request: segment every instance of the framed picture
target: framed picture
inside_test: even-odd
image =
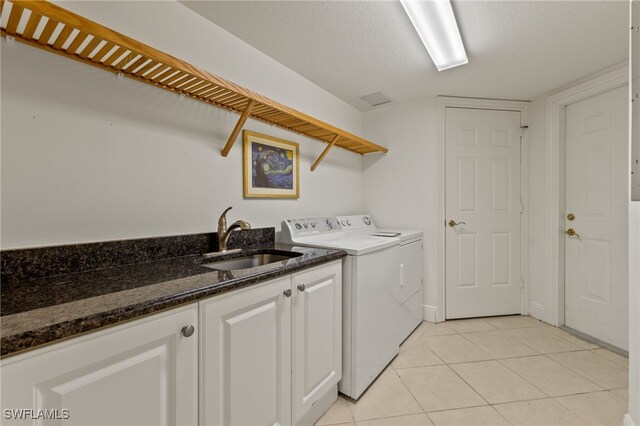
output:
[[[245,130],[243,134],[243,157],[244,197],[257,198],[299,198],[299,144],[285,140]]]

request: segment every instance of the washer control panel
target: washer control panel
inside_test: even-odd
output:
[[[338,220],[334,217],[315,217],[313,218],[307,218],[287,219],[283,221],[283,231],[288,230],[291,236],[299,236],[343,230]]]

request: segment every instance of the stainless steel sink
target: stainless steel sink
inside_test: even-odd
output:
[[[272,253],[261,253],[224,260],[216,261],[204,264],[202,266],[218,270],[241,270],[287,260],[301,255],[301,253],[291,252],[280,252],[276,254]]]

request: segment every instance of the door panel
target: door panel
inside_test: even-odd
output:
[[[209,425],[290,425],[291,407],[290,384],[291,379],[290,356],[291,297],[284,297],[283,292],[291,287],[291,278],[285,277],[259,286],[209,300],[200,302],[201,350],[200,362],[201,376],[201,423]]]
[[[492,253],[492,276],[491,285],[508,285],[509,283],[511,260],[511,245],[510,243],[511,237],[510,233],[502,232],[495,232],[491,234],[492,240],[492,245],[491,249]]]
[[[477,158],[459,158],[457,166],[458,176],[458,201],[457,212],[476,212],[477,188]]]
[[[328,391],[336,386],[342,375],[342,272],[339,262],[294,275],[293,280],[294,299],[293,304],[293,361],[294,381],[293,385],[294,423],[298,422],[319,399],[326,395]]]
[[[565,325],[623,349],[628,349],[628,200],[628,171],[626,167],[628,159],[628,145],[627,86],[566,106],[566,173],[565,180],[566,214],[574,214],[575,220],[565,219],[565,229],[572,228],[578,235],[565,237]]]
[[[460,224],[453,226],[446,225],[446,318],[456,318],[521,313],[521,285],[521,146],[520,133],[521,118],[519,112],[456,108],[446,108],[446,174],[445,178],[446,218],[447,224],[451,219]]]
[[[477,287],[477,241],[475,233],[456,234],[458,249],[458,275],[457,284],[459,288],[464,287]]]
[[[36,422],[27,418],[14,421],[5,419],[2,424],[11,425],[17,424],[112,425],[169,425],[197,423],[197,333],[187,338],[180,333],[182,326],[197,325],[197,306],[193,304],[188,307],[125,324],[87,336],[73,339],[5,360],[2,364],[2,409],[57,410],[60,416],[67,409],[68,419],[42,419]]]

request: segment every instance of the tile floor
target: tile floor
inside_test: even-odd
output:
[[[627,410],[628,386],[628,359],[529,317],[511,316],[451,321],[438,324],[423,322],[402,345],[399,354],[357,402],[341,396],[325,415],[318,421],[317,425],[365,426],[422,425],[473,426],[524,425],[541,426],[590,425],[619,426]]]

